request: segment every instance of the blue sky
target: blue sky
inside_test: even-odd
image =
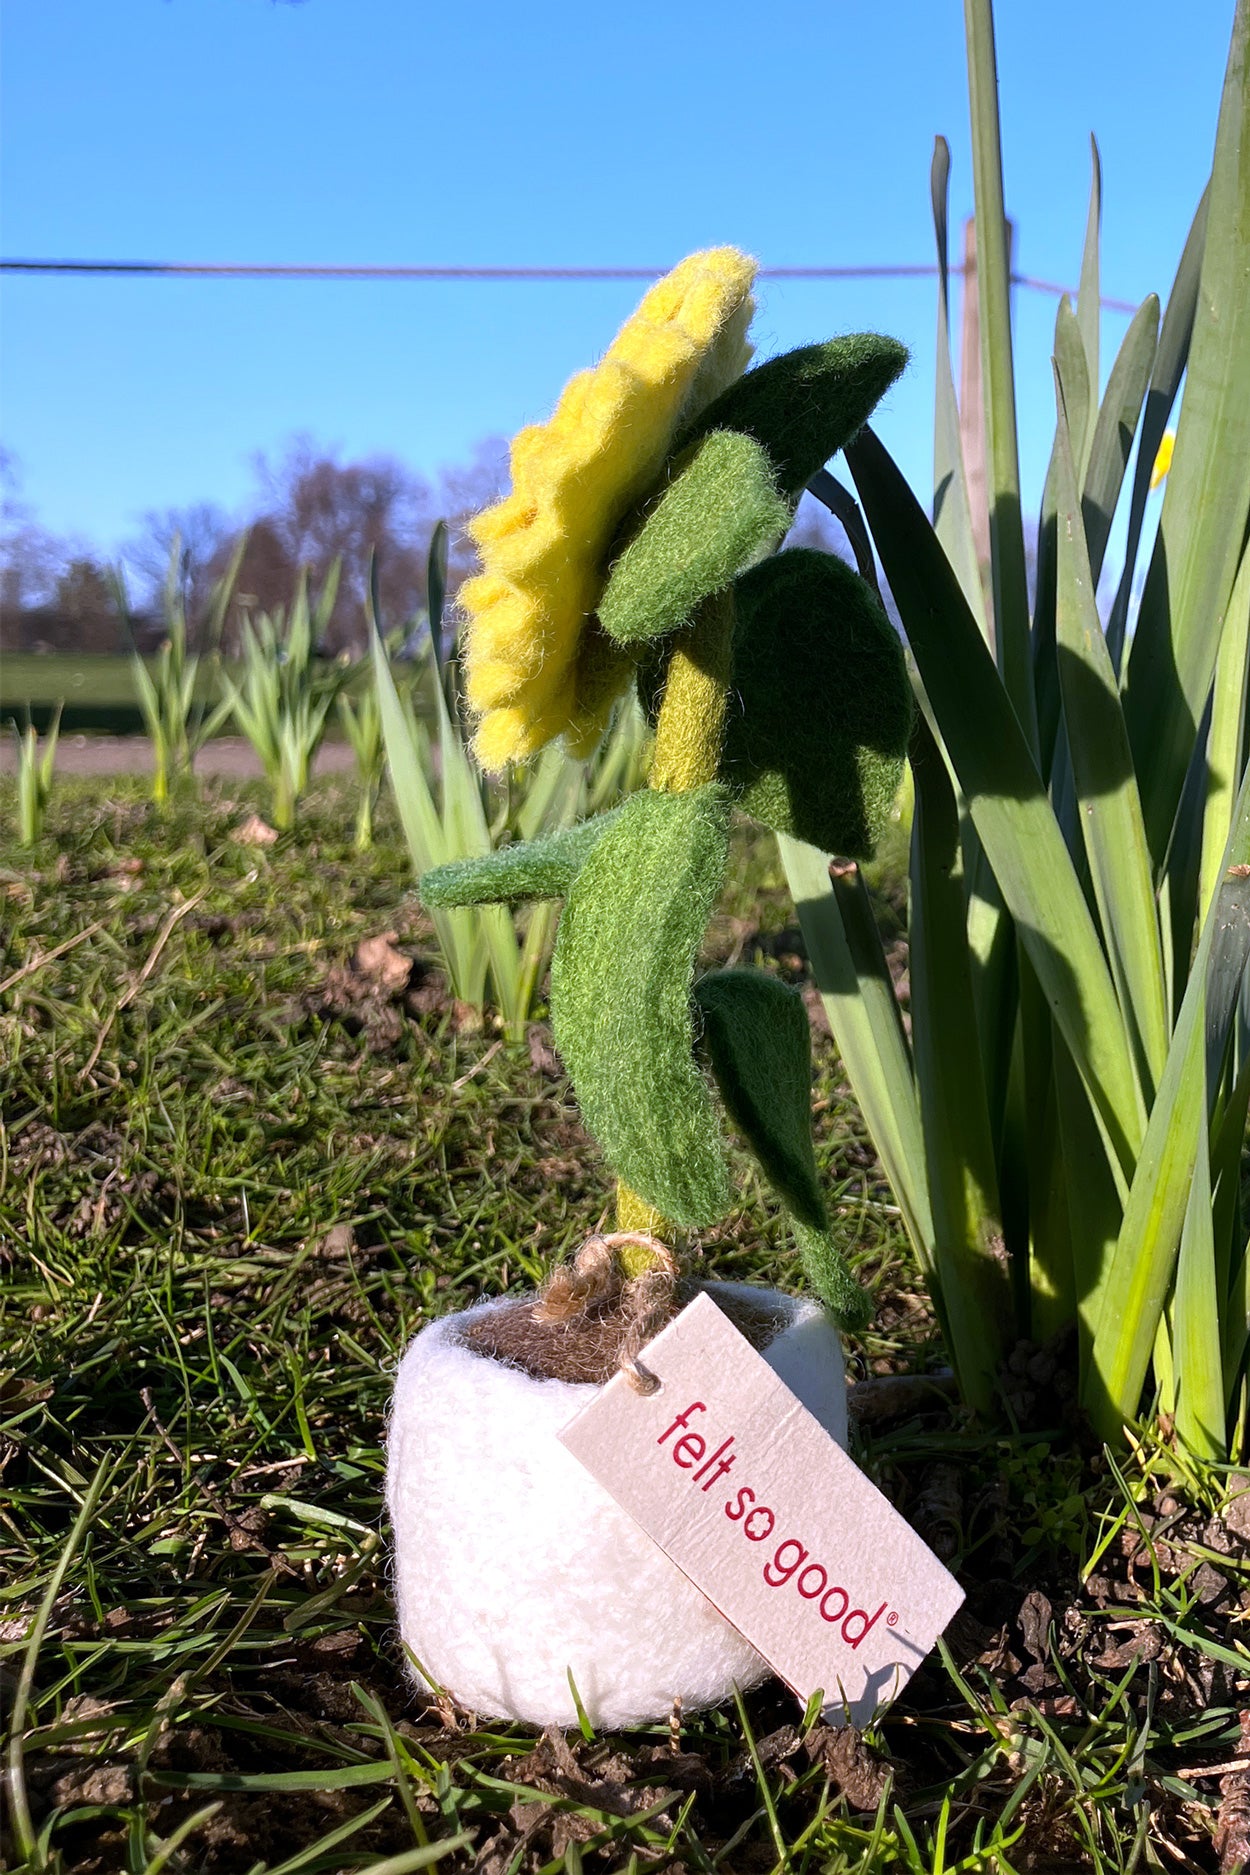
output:
[[[399,264],[669,264],[696,247],[731,241],[776,266],[932,260],[927,177],[935,132],[951,140],[953,226],[972,208],[961,12],[956,0],[776,0],[766,9],[736,0],[638,0],[626,10],[561,1],[432,8],[417,0],[7,0],[2,17],[2,233],[5,256]],[[545,415],[567,376],[602,350],[642,289],[635,284],[408,284],[8,278],[3,283],[0,435],[19,460],[23,495],[44,524],[113,550],[147,509],[209,499],[234,509],[252,490],[252,452],[276,453],[300,430],[352,457],[387,451],[428,472],[468,457],[478,439]],[[1104,168],[1103,291],[1130,301],[1167,288],[1209,163],[1234,0],[1161,0],[1000,0],[998,28],[1008,205],[1018,222],[1017,265],[1029,275],[1076,280],[1088,189],[1088,132],[1098,133]],[[878,422],[920,492],[930,491],[934,285],[900,282],[765,284],[755,330],[760,356],[839,331],[876,327],[908,342],[915,360]],[[1036,508],[1052,428],[1051,299],[1019,293],[1016,330],[1026,508]],[[1103,374],[1127,320],[1106,314]]]

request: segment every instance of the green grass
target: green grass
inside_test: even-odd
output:
[[[10,720],[25,724],[27,709],[42,734],[59,701],[64,703],[63,728],[68,733],[139,734],[143,729],[142,713],[136,697],[130,659],[126,653],[78,655],[5,651],[0,652],[0,724]],[[202,667],[197,695],[211,702],[218,694],[217,677],[207,660]],[[226,722],[220,734],[237,734],[232,721]],[[154,675],[156,658],[144,660]],[[241,667],[230,665],[237,679]]]
[[[1182,1477],[1162,1444],[1116,1475],[1075,1436],[1035,1354],[1024,1354],[1013,1403],[1026,1428],[1017,1440],[942,1409],[868,1432],[859,1459],[969,1583],[969,1612],[864,1745],[842,1751],[774,1683],[736,1710],[686,1719],[675,1755],[665,1726],[623,1739],[558,1741],[423,1708],[404,1679],[389,1600],[381,1496],[385,1412],[397,1355],[422,1323],[479,1295],[532,1285],[598,1221],[610,1187],[537,1027],[532,1048],[509,1052],[492,1029],[466,1026],[442,993],[389,800],[380,807],[374,849],[354,852],[352,790],[317,783],[298,837],[261,850],[231,839],[259,791],[210,783],[200,806],[159,819],[134,785],[64,782],[53,795],[47,839],[29,855],[1,855],[0,1076],[0,1680],[13,1729],[9,1869],[28,1813],[38,1867],[87,1871],[482,1870],[982,1870],[1217,1866],[1211,1842],[1219,1780],[1202,1769],[1232,1759],[1250,1675],[1240,1604],[1250,1587],[1246,1546],[1212,1550],[1222,1479],[1211,1469]],[[827,1041],[817,1043],[820,1170],[854,1266],[875,1292],[876,1324],[854,1355],[860,1376],[941,1363],[931,1311],[905,1260],[896,1213]],[[771,843],[742,832],[711,948],[802,976],[802,950]],[[799,1272],[743,1159],[743,1209],[702,1246],[715,1273],[795,1285]],[[416,966],[404,1001],[351,967],[357,943],[389,931]]]

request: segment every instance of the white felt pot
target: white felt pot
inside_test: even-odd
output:
[[[396,1591],[401,1639],[436,1683],[476,1714],[566,1727],[577,1723],[569,1672],[592,1723],[607,1729],[664,1719],[679,1695],[687,1711],[714,1705],[767,1676],[767,1665],[558,1442],[557,1432],[600,1391],[597,1386],[538,1378],[470,1350],[459,1336],[464,1314],[434,1322],[411,1342],[399,1367],[388,1436],[387,1502],[393,1529]],[[846,1446],[845,1362],[836,1329],[819,1305],[744,1285],[708,1284],[709,1292],[761,1303],[785,1322],[762,1356],[839,1444]],[[517,1306],[507,1299],[477,1305],[486,1310]]]

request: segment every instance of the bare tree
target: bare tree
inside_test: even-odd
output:
[[[258,486],[246,526],[247,537],[224,630],[223,651],[237,650],[241,617],[289,605],[302,570],[316,591],[337,559],[342,566],[338,597],[323,650],[363,652],[366,645],[366,592],[371,558],[376,557],[380,607],[387,627],[408,627],[421,622],[426,608],[426,562],[433,525],[440,517],[449,524],[448,599],[477,563],[464,526],[470,516],[495,501],[507,485],[507,445],[501,437],[484,440],[465,463],[446,466],[432,481],[385,454],[345,463],[339,453],[300,435],[277,458],[255,457]],[[88,607],[87,548],[76,542],[62,541],[37,527],[19,496],[15,463],[0,457],[0,598],[9,617],[4,628],[7,643],[60,643],[86,629],[94,643],[102,637],[105,615]],[[123,550],[122,559],[137,588],[134,622],[143,643],[159,635],[163,593],[174,539],[180,544],[178,573],[192,647],[201,651],[212,586],[226,572],[243,530],[218,504],[207,502],[146,512],[140,533]],[[77,611],[67,611],[60,599],[69,597]]]
[[[12,451],[0,447],[0,607],[8,615],[27,607],[51,602],[57,578],[70,556],[71,547],[36,523],[30,505],[21,498],[21,479],[19,461]]]
[[[19,464],[11,451],[0,449],[0,646],[8,649],[113,650],[119,626],[106,575],[83,541],[58,536],[39,524],[30,505],[21,498]]]
[[[508,443],[504,437],[492,436],[478,443],[467,464],[444,467],[440,473],[435,504],[438,516],[446,520],[449,528],[448,595],[451,599],[463,579],[477,569],[477,554],[465,531],[466,523],[472,516],[499,499],[508,487]]]
[[[218,504],[207,501],[144,513],[141,533],[123,548],[121,558],[138,585],[139,604],[159,615],[176,542],[179,559],[177,578],[193,646],[198,649],[198,633],[206,614],[218,563],[224,553],[226,560],[240,528]]]
[[[276,466],[262,455],[255,459],[264,503],[259,517],[291,569],[306,569],[314,586],[325,579],[335,559],[342,565],[339,594],[328,630],[326,650],[363,650],[365,644],[365,598],[371,558],[376,556],[380,604],[387,621],[401,625],[422,609],[425,601],[424,551],[434,519],[429,483],[393,458],[381,455],[345,465],[333,451],[318,450],[307,436],[295,439]],[[263,591],[257,595],[266,607],[273,602]]]

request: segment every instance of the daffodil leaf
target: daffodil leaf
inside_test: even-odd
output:
[[[795,499],[818,469],[859,432],[879,400],[901,372],[909,357],[906,348],[893,339],[869,333],[848,335],[786,353],[747,372],[701,413],[695,427],[677,440],[679,449],[716,430],[734,431],[755,439],[769,455],[783,494]]]
[[[422,901],[428,908],[439,909],[498,902],[515,903],[530,900],[564,898],[588,857],[618,817],[621,809],[616,809],[541,839],[513,844],[473,859],[441,865],[425,872],[418,883]]]
[[[778,832],[790,834],[822,850],[855,858],[869,858],[886,826],[900,782],[912,721],[912,697],[901,644],[875,595],[861,577],[833,555],[795,548],[772,557],[739,577],[734,586],[736,617],[733,671],[720,774],[746,812]]]
[[[682,628],[704,597],[721,590],[767,545],[783,536],[791,524],[791,508],[778,492],[774,472],[763,449],[749,437],[718,430],[677,463],[672,478],[612,568],[597,612],[602,629],[619,644],[640,645]]]
[[[724,879],[731,803],[725,789],[714,783],[679,795],[647,790],[629,799],[575,877],[561,920],[550,977],[554,1038],[568,1069],[585,1121],[617,1174],[638,1197],[679,1226],[712,1225],[728,1210],[731,1194],[717,1116],[708,1087],[695,1061],[691,990],[696,955]]]
[[[800,994],[777,978],[756,970],[734,969],[708,973],[697,982],[693,993],[704,1023],[701,1041],[731,1121],[744,1138],[775,1190],[795,1216],[814,1229],[823,1230],[827,1220],[816,1171],[811,1122],[811,1049],[809,1020]]]

